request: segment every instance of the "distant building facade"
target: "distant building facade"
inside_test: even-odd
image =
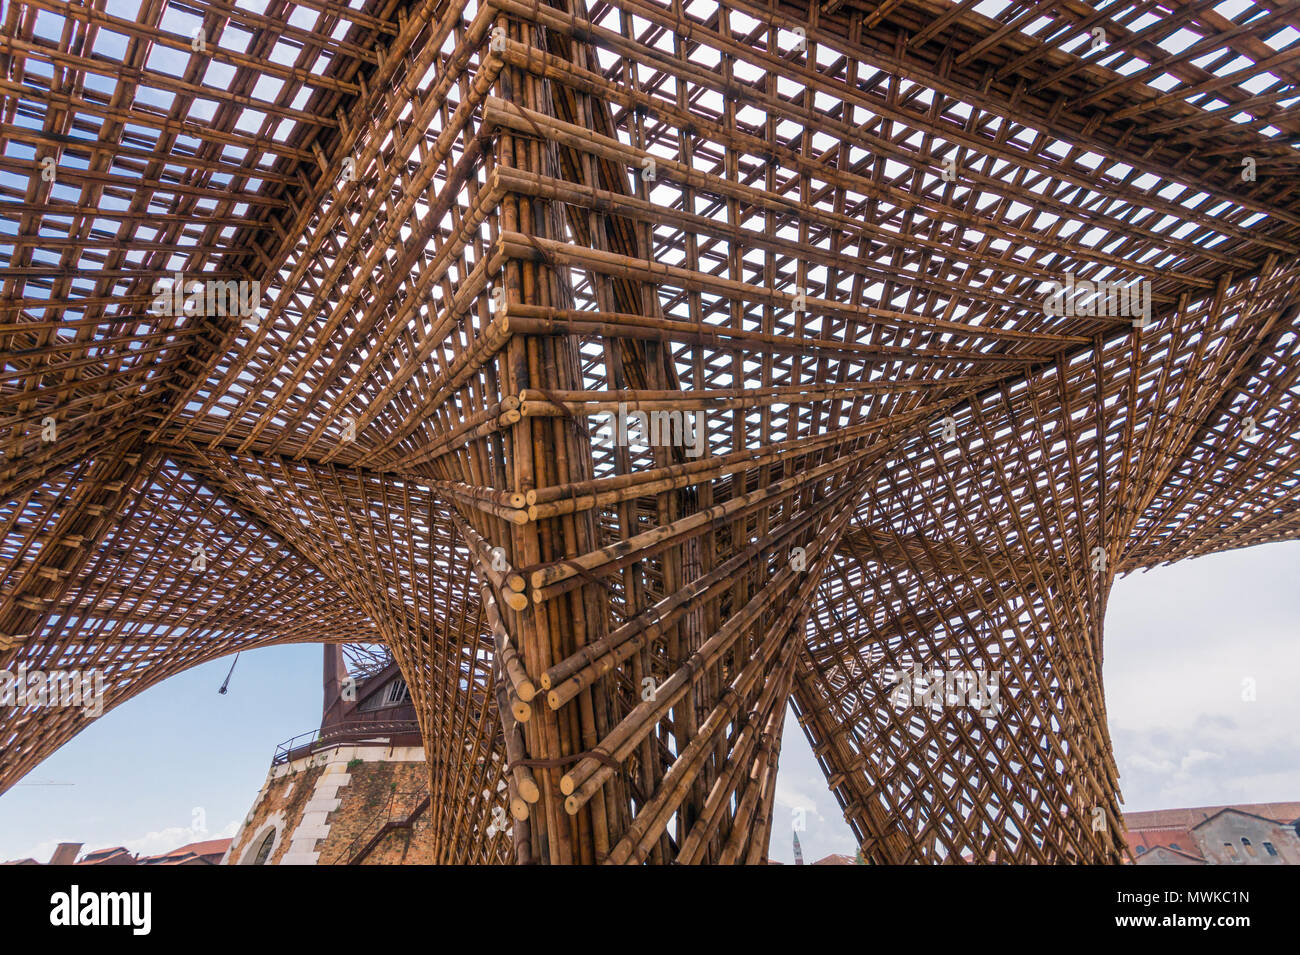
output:
[[[1300,803],[1288,802],[1125,813],[1127,837],[1135,862],[1140,865],[1300,865]]]
[[[78,862],[77,856],[82,847],[82,843],[60,843],[47,864],[52,866],[71,865],[217,865],[226,853],[231,840],[227,838],[187,844],[171,851],[153,856],[137,856],[121,846],[106,848],[85,853]],[[30,858],[3,863],[7,865],[42,865],[35,860]]]
[[[231,839],[225,838],[187,844],[169,852],[147,857],[140,857],[138,864],[145,865],[217,865],[223,859],[231,843]]]

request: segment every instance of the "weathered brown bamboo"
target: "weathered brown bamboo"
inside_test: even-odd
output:
[[[1291,15],[1277,4],[1237,15],[1182,1],[1162,8],[1060,8],[1044,27],[1029,8],[987,18],[974,3],[636,0],[601,6],[577,0],[288,0],[255,13],[227,0],[199,0],[202,36],[179,36],[156,3],[135,14],[67,0],[15,0],[0,21],[0,214],[9,225],[0,259],[0,666],[101,668],[111,707],[188,666],[254,646],[317,639],[379,647],[405,674],[430,760],[430,827],[440,862],[761,864],[779,833],[774,801],[785,710],[792,706],[866,859],[875,862],[1117,862],[1126,854],[1101,682],[1102,619],[1116,574],[1233,547],[1300,538],[1300,171],[1294,153],[1298,42],[1270,46]],[[29,706],[0,712],[0,789],[11,785],[86,724],[76,711]],[[885,672],[922,666],[999,675],[1001,708],[899,706]],[[1047,283],[1143,282],[1150,322],[1108,309],[1048,309]],[[248,302],[160,310],[157,293],[178,280],[256,284]],[[609,417],[655,415],[661,432],[611,441]],[[1075,42],[1100,26],[1111,52]]]

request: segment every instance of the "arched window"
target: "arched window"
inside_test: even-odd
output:
[[[1277,856],[1278,854],[1275,848],[1271,842],[1266,841],[1261,844],[1269,856]]]
[[[263,840],[251,862],[252,865],[265,865],[270,855],[275,843],[276,833],[275,829],[270,829]]]
[[[1249,856],[1254,857],[1256,853],[1249,839],[1245,837],[1242,837],[1241,842]]]
[[[262,821],[257,828],[253,829],[254,834],[246,842],[238,861],[239,865],[265,865],[272,864],[271,857],[280,843],[286,828],[283,811],[278,811]]]

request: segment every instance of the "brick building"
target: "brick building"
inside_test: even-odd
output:
[[[1138,865],[1300,865],[1300,802],[1286,802],[1125,813],[1130,848]]]
[[[418,726],[405,684],[396,665],[387,659],[359,676],[350,675],[338,646],[326,646],[324,654],[324,707],[319,730],[279,745],[265,782],[225,856],[222,864],[418,864],[432,861],[427,837],[428,773]]]
[[[224,857],[231,843],[230,838],[224,838],[191,843],[170,851],[153,856],[141,857],[137,862],[141,865],[217,865]]]

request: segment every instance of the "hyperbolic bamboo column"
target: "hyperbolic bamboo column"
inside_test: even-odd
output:
[[[88,462],[18,503],[7,518],[27,526],[29,544],[5,555],[5,618],[24,635],[0,653],[0,669],[32,690],[0,707],[0,792],[101,715],[171,675],[237,651],[281,643],[329,640],[375,642],[380,634],[320,575],[250,520],[249,512],[218,501],[210,488],[192,481],[193,470],[157,453],[142,454],[129,441],[112,453]],[[262,608],[249,614],[246,600]]]
[[[531,854],[542,862],[590,864],[607,856],[613,838],[627,826],[627,793],[620,778],[574,816],[565,812],[559,782],[572,755],[592,749],[610,728],[613,685],[609,680],[583,690],[577,703],[561,714],[536,704],[528,711],[522,708],[524,747],[516,764],[532,768],[541,796],[530,818]],[[585,584],[546,601],[512,613],[503,644],[512,639],[527,673],[532,678],[606,634],[607,616],[599,586]],[[540,487],[583,483],[593,477],[592,452],[572,419],[524,417],[510,431],[509,488],[524,495]],[[582,387],[574,341],[564,337],[515,336],[509,343],[500,367],[502,393],[518,395],[527,388],[569,390]],[[508,550],[511,565],[518,568],[547,564],[593,550],[598,543],[592,512],[583,513],[532,522],[511,529]],[[506,259],[502,279],[506,314],[518,306],[565,307],[572,301],[567,278],[542,262]],[[500,207],[501,232],[545,240],[562,238],[562,226],[551,209],[524,196],[507,196]],[[502,135],[496,145],[497,162],[503,167],[555,175],[558,159],[544,137]],[[503,99],[545,114],[554,113],[548,85],[515,70],[502,72],[498,88]],[[528,28],[501,22],[497,28],[519,38]]]
[[[75,634],[64,633],[51,640],[46,626],[59,610],[59,605],[109,533],[136,476],[142,457],[134,434],[103,453],[87,459],[65,474],[63,485],[46,482],[40,491],[30,491],[17,500],[13,518],[24,517],[33,526],[30,541],[5,568],[3,599],[0,603],[0,668],[13,683],[6,689],[15,694],[0,709],[0,791],[11,785],[104,710],[105,698],[95,702],[85,697],[113,687],[94,683],[95,656],[76,645]],[[53,708],[44,697],[35,705],[18,702],[19,688],[25,697],[30,673],[72,672],[77,671],[79,706]]]
[[[1115,527],[1096,442],[1086,436],[1099,422],[1095,401],[1068,397],[1096,392],[1091,362],[1044,372],[1019,394],[999,390],[973,405],[948,436],[925,434],[886,471],[844,539],[815,614],[816,632],[801,658],[795,694],[802,723],[867,860],[882,862],[947,861],[1118,862],[1124,855],[1116,771],[1110,750],[1101,680],[1101,624],[1117,548],[1107,533]],[[905,491],[925,483],[923,498]],[[1073,419],[1056,408],[1082,412]]]
[[[753,453],[741,403],[711,405],[684,392],[666,342],[652,334],[604,336],[600,324],[564,333],[574,314],[576,280],[594,313],[661,322],[649,226],[590,199],[598,194],[643,202],[655,178],[615,158],[586,151],[577,128],[611,139],[616,135],[609,103],[516,66],[503,70],[484,120],[498,131],[489,183],[515,183],[501,202],[496,256],[504,288],[493,305],[516,330],[497,364],[500,395],[520,398],[505,447],[507,491],[527,502],[526,519],[485,527],[486,540],[477,551],[481,576],[498,579],[499,648],[519,661],[506,695],[520,728],[521,753],[510,756],[513,804],[526,812],[530,844],[517,847],[519,862],[740,862],[765,860],[774,798],[777,747],[805,613],[813,589],[860,492],[861,435],[846,435],[841,448],[811,446],[803,461]],[[703,412],[693,419],[706,448],[733,444],[728,460],[689,457],[681,444],[657,443],[642,455],[621,444],[598,451],[585,402],[602,395],[613,408],[630,388],[657,398],[649,407],[674,414],[733,408],[736,431],[719,430]],[[502,17],[493,48],[542,50],[556,68],[594,69],[594,51],[565,33]],[[514,775],[528,769],[538,791],[531,805]],[[605,363],[597,371],[579,350],[597,346]],[[582,186],[559,203],[565,181]]]
[[[1116,779],[1100,682],[1102,618],[1113,575],[1196,550],[1211,519],[1221,543],[1230,527],[1263,540],[1287,527],[1283,501],[1293,494],[1277,469],[1247,465],[1241,449],[1266,446],[1281,460],[1294,443],[1260,395],[1281,393],[1300,376],[1285,330],[1293,309],[1295,267],[1270,260],[1259,274],[1220,287],[1194,307],[1184,300],[1163,329],[1134,329],[1029,379],[1023,389],[998,388],[953,420],[951,434],[927,435],[882,478],[842,542],[836,562],[821,588],[814,635],[800,660],[794,697],[800,721],[867,858],[880,861],[1114,861],[1121,857]],[[940,706],[917,705],[917,687],[905,687],[917,671],[997,674],[999,708],[986,715],[946,687]],[[1225,471],[1221,484],[1197,501],[1191,481],[1174,494],[1165,491],[1176,468]],[[1278,502],[1233,516],[1223,503],[1248,487],[1253,498]],[[1133,401],[1142,381],[1148,382],[1146,402]]]

